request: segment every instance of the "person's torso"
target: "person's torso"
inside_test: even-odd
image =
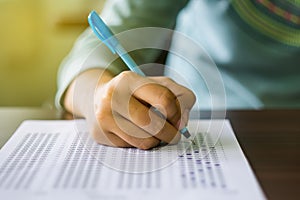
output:
[[[220,71],[236,81],[246,88],[258,98],[266,108],[272,106],[281,107],[300,106],[300,1],[274,0],[209,0],[192,0],[181,13],[178,18],[177,30],[185,34],[202,45],[212,58],[218,67]],[[234,83],[225,83],[226,88],[233,84]],[[238,96],[239,91],[233,91],[234,95]],[[229,91],[229,100],[231,95]]]

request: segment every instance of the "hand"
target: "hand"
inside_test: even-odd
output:
[[[188,120],[189,112],[195,101],[195,96],[191,91],[184,87],[177,84],[169,78],[163,77],[148,78],[140,76],[132,72],[127,71],[122,73],[115,77],[107,78],[102,77],[96,85],[93,96],[93,100],[86,103],[88,104],[82,113],[87,120],[90,129],[94,139],[99,143],[112,146],[125,147],[136,147],[142,149],[149,149],[158,145],[161,141],[172,144],[177,143],[181,137],[178,129],[184,127]],[[165,117],[163,118],[156,113],[149,107],[154,107],[160,111]],[[80,104],[87,102],[79,101]],[[77,106],[82,108],[82,105]]]

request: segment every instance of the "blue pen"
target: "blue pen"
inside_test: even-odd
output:
[[[125,50],[109,28],[95,11],[93,11],[89,14],[88,19],[88,21],[90,26],[97,37],[115,54],[117,53],[124,62],[128,67],[130,70],[142,76],[146,75],[139,69],[137,65],[131,57]],[[180,130],[180,133],[186,137],[188,139],[191,135],[186,127],[184,127],[184,128]],[[155,112],[159,114],[161,117],[165,117],[156,109],[155,108]]]

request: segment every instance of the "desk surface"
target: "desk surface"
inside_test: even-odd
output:
[[[231,123],[242,148],[252,167],[265,193],[269,199],[296,199],[300,197],[300,110],[265,110],[261,111],[227,111],[227,118],[230,119]],[[7,141],[21,122],[26,119],[64,119],[63,115],[54,110],[48,110],[37,108],[0,108],[0,148]],[[200,117],[207,118],[210,116],[210,112],[202,112]]]

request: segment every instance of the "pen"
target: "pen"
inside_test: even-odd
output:
[[[128,67],[130,70],[142,76],[146,75],[140,70],[135,62],[131,57],[125,50],[109,28],[95,11],[91,11],[91,12],[88,17],[88,21],[91,28],[97,37],[111,50],[113,54],[116,54],[116,52]],[[191,135],[186,127],[184,127],[184,128],[180,130],[180,133],[186,137],[188,139]],[[153,110],[160,116],[166,118],[156,109]]]

